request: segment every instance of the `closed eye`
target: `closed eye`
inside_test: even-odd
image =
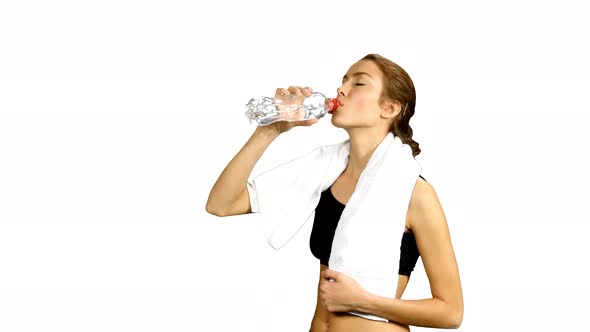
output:
[[[363,86],[366,84],[359,83],[355,83],[355,85],[359,86]]]

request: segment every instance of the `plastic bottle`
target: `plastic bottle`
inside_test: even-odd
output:
[[[328,98],[318,92],[314,92],[311,96],[305,97],[302,104],[300,100],[303,96],[287,95],[280,99],[267,97],[254,97],[246,104],[247,110],[245,114],[249,121],[257,126],[264,126],[279,121],[287,121],[291,122],[308,120],[312,118],[321,118],[337,109],[339,105],[335,98]]]

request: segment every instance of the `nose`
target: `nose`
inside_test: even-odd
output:
[[[345,96],[346,94],[344,87],[344,84],[342,85],[338,88],[337,87],[337,92],[338,96]]]

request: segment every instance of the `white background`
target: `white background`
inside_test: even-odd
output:
[[[589,85],[588,16],[582,1],[490,2],[485,3],[445,1],[409,5],[395,1],[198,1],[116,1],[2,1],[0,10],[0,331],[308,331],[315,310],[319,263],[309,251],[310,223],[287,245],[277,252],[264,241],[256,214],[221,218],[205,213],[206,198],[218,176],[255,130],[244,117],[244,104],[254,95],[272,95],[277,87],[300,85],[333,95],[348,67],[368,53],[379,53],[406,68],[417,88],[417,108],[411,124],[422,151],[423,176],[434,186],[446,214],[460,271],[465,303],[462,331],[587,330],[588,271],[584,253],[588,253],[588,140]],[[297,127],[272,143],[255,168],[252,175],[307,152],[318,145],[343,141],[347,133],[332,126],[328,117],[311,127]],[[403,299],[430,298],[426,274],[419,260]]]

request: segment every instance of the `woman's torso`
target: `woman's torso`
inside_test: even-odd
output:
[[[347,313],[343,312],[329,312],[320,302],[319,293],[320,277],[318,281],[318,288],[316,306],[310,332],[351,332],[355,331],[378,332],[395,332],[410,331],[409,326],[392,322],[375,321]],[[320,204],[332,204],[331,209],[336,209],[335,213],[341,213],[343,208],[350,198],[356,185],[355,180],[340,176],[332,186],[326,190],[326,197],[322,197]],[[405,275],[400,274],[397,287],[396,298],[401,298],[409,280],[409,273]],[[325,239],[317,238],[317,233],[316,238],[309,241],[314,240],[317,247],[321,241],[327,241],[331,246],[331,238],[327,235]],[[323,270],[328,268],[326,259],[322,259],[320,266],[320,275]],[[328,232],[333,236],[335,225]],[[406,231],[409,231],[408,221],[406,221]],[[321,211],[326,211],[326,207]],[[412,265],[409,269],[413,269]]]

